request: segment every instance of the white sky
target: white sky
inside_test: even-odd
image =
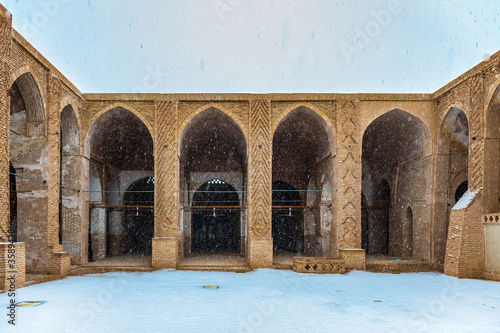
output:
[[[433,92],[481,61],[484,54],[492,54],[500,50],[500,5],[498,1],[416,0],[369,0],[351,1],[303,0],[178,0],[0,0],[13,15],[13,26],[83,92],[119,93],[142,92],[192,92],[196,93],[269,92],[339,92]]]

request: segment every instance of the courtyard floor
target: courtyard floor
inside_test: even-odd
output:
[[[452,278],[438,273],[382,274],[356,271],[343,275],[298,274],[292,271],[263,269],[245,273],[164,270],[140,273],[126,273],[118,272],[69,277],[65,279],[30,286],[17,290],[16,301],[45,301],[42,305],[16,308],[16,326],[8,325],[7,308],[10,300],[7,293],[0,294],[0,305],[3,313],[0,317],[0,332],[256,332],[500,332],[500,282]],[[219,286],[210,289],[203,286]]]

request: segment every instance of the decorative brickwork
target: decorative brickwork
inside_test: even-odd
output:
[[[156,115],[155,123],[157,127],[155,131],[155,167],[155,209],[153,249],[153,257],[152,262],[154,267],[175,267],[178,260],[179,252],[179,233],[178,210],[178,192],[179,186],[178,181],[178,149],[177,126],[177,112],[176,105],[172,102],[167,102],[161,101],[156,103]]]
[[[483,174],[484,130],[483,122],[484,100],[484,89],[483,85],[484,77],[481,73],[472,77],[469,82],[470,94],[470,104],[471,106],[469,118],[469,136],[470,140],[469,155],[469,188],[471,191],[475,191],[483,185]]]
[[[301,273],[339,273],[344,274],[346,271],[346,266],[344,260],[341,258],[314,257],[293,257],[292,262],[292,266],[294,271]]]
[[[258,237],[271,237],[271,200],[272,164],[271,160],[272,150],[271,146],[270,119],[269,115],[270,103],[265,101],[256,101],[251,104],[250,148],[249,161],[249,169],[253,171],[249,176],[249,199],[250,203],[249,212],[250,229],[253,236]]]
[[[155,237],[168,237],[174,236],[178,227],[178,154],[176,126],[176,110],[174,102],[158,102],[156,110],[156,123],[158,127],[156,131],[155,146],[155,191],[156,195],[155,206]]]
[[[249,237],[271,239],[272,193],[272,147],[270,109],[270,102],[266,101],[252,101],[250,109],[250,120],[249,159],[248,163],[250,172],[248,177],[249,189],[248,201],[249,203]],[[253,263],[257,259],[252,256],[254,249],[251,248],[254,243],[249,242],[249,249],[250,261],[252,266],[260,265],[267,266],[272,264],[272,239],[269,245],[271,249],[270,257],[264,257],[260,263]],[[259,246],[267,246],[262,244],[262,240],[260,240]]]
[[[361,140],[357,109],[354,101],[342,101],[339,103],[340,109],[337,115],[337,144],[338,174],[337,193],[338,205],[337,228],[337,236],[338,248],[361,248]]]

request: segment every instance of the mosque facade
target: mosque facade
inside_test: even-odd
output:
[[[500,52],[490,57],[432,94],[83,94],[13,28],[8,14],[0,16],[0,203],[3,212],[0,216],[0,289],[8,284],[9,272],[17,271],[16,285],[23,286],[26,273],[68,275],[71,268],[107,263],[113,258],[133,261],[151,269],[192,267],[209,270],[216,262],[229,262],[224,269],[287,268],[302,272],[335,273],[357,269],[432,270],[458,277],[500,279],[500,132]]]

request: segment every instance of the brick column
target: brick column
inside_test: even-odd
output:
[[[47,115],[48,119],[47,123],[48,151],[48,169],[49,177],[47,181],[48,190],[47,213],[47,237],[45,241],[45,253],[48,258],[47,267],[43,269],[46,273],[58,275],[65,275],[69,273],[70,267],[70,256],[69,252],[63,252],[63,246],[59,244],[59,219],[60,181],[60,101],[62,97],[61,84],[58,78],[49,72],[49,79],[48,100]]]
[[[337,158],[338,162],[337,197],[337,245],[339,250],[346,249],[359,249],[361,246],[361,193],[362,179],[361,160],[362,138],[360,131],[358,112],[356,103],[352,101],[339,101],[339,105],[340,109],[337,113]]]
[[[152,243],[152,266],[156,268],[163,268],[176,267],[180,253],[180,234],[178,204],[179,177],[177,123],[177,108],[175,103],[170,101],[157,101],[155,107],[155,117],[154,154],[155,194],[154,198],[155,202],[154,233],[154,237]]]
[[[48,201],[47,248],[53,251],[62,251],[62,246],[59,246],[59,210],[60,188],[60,110],[59,108],[61,96],[61,88],[59,80],[49,72],[49,80],[48,103],[47,114],[48,120],[47,124],[48,148],[48,169],[49,177],[47,181],[48,189]]]
[[[269,101],[252,101],[250,107],[250,121],[248,161],[248,247],[247,256],[249,264],[252,268],[267,267],[272,267],[273,261],[272,216],[272,146],[271,123],[271,110]]]
[[[0,121],[3,126],[0,126],[0,213],[0,242],[8,242],[10,215],[9,168],[9,162],[10,158],[9,147],[10,107],[10,100],[8,92],[10,88],[10,70],[9,63],[12,34],[12,18],[5,8],[0,3]]]

